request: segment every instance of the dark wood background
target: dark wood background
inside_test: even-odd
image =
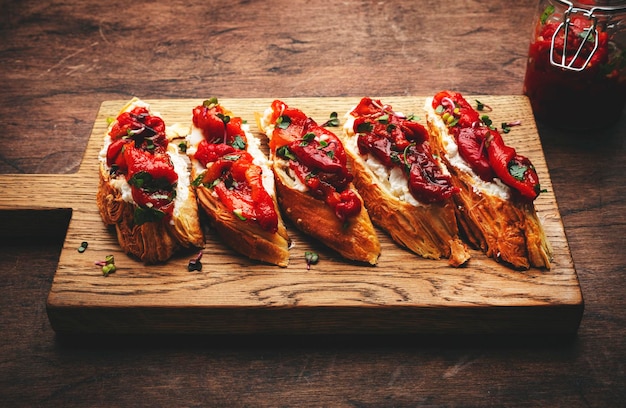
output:
[[[577,338],[513,338],[265,337],[58,337],[49,326],[45,305],[69,216],[68,212],[0,213],[0,405],[7,406],[503,406],[621,407],[626,399],[626,299],[625,295],[626,193],[626,114],[613,129],[579,135],[560,131],[538,124],[545,154],[586,304]],[[114,99],[159,98],[429,95],[446,87],[471,94],[520,95],[535,0],[399,1],[212,1],[3,1],[0,9],[0,173],[59,174],[76,172],[101,101]],[[23,232],[8,229],[3,221],[20,217],[31,226]]]

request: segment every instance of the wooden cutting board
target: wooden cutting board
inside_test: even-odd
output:
[[[0,175],[0,183],[5,189],[0,198],[0,211],[22,210],[35,211],[71,209],[71,217],[47,302],[49,320],[54,330],[60,333],[104,333],[313,334],[339,333],[472,334],[571,334],[577,331],[583,311],[583,299],[529,103],[524,96],[481,96],[467,100],[479,99],[494,109],[489,114],[495,124],[520,119],[523,124],[504,136],[506,141],[532,160],[546,191],[536,201],[536,206],[555,253],[551,270],[514,271],[474,251],[468,267],[451,269],[446,262],[422,259],[395,245],[384,232],[378,231],[383,253],[377,266],[365,266],[340,259],[324,246],[305,237],[288,224],[292,242],[290,267],[281,268],[252,261],[236,254],[220,242],[212,230],[207,229],[202,272],[188,272],[187,265],[192,253],[181,254],[164,265],[146,266],[120,251],[114,235],[101,221],[95,202],[98,179],[98,155],[109,117],[114,117],[127,101],[107,101],[102,103],[79,171],[74,174],[35,175]],[[335,110],[341,118],[360,98],[286,98],[285,102],[304,111],[321,123]],[[175,123],[190,124],[192,109],[202,100],[149,100],[153,110],[160,113],[168,125]],[[267,108],[273,99],[224,99],[219,102],[250,123],[253,133],[258,134],[253,115]],[[423,97],[380,98],[400,112],[417,114],[424,123]],[[118,271],[106,277],[94,262],[114,254]],[[308,269],[304,257],[305,251],[316,251],[320,256],[320,262]],[[77,249],[84,240],[89,243],[88,249],[80,254]]]

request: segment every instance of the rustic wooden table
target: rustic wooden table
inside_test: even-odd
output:
[[[71,213],[55,210],[26,213],[0,213],[0,398],[3,406],[535,406],[600,407],[621,406],[626,398],[626,306],[623,250],[626,245],[626,158],[626,115],[608,131],[577,136],[539,124],[539,133],[586,306],[576,338],[523,337],[453,338],[366,336],[56,336],[49,323],[45,306]],[[77,172],[101,101],[127,99],[135,95],[148,99],[224,97],[234,98],[429,95],[446,87],[468,94],[520,95],[535,1],[348,1],[331,4],[317,0],[222,3],[214,1],[93,2],[89,1],[43,2],[5,0],[0,7],[0,174],[65,174]],[[28,224],[22,231],[14,229],[15,220]]]

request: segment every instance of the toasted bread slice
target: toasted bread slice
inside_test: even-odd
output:
[[[167,261],[181,248],[204,247],[204,236],[198,219],[196,196],[190,182],[189,161],[185,154],[179,151],[178,147],[163,139],[177,136],[160,131],[156,137],[160,138],[161,149],[149,148],[155,153],[147,153],[141,157],[151,158],[158,155],[164,163],[169,162],[177,176],[171,192],[173,207],[170,212],[161,211],[150,202],[146,205],[139,205],[133,197],[138,187],[129,185],[128,172],[121,170],[111,163],[115,156],[126,166],[134,167],[124,160],[122,150],[116,155],[109,150],[114,140],[125,140],[139,151],[140,138],[148,139],[155,136],[152,128],[148,130],[150,136],[141,134],[141,127],[150,128],[141,118],[135,118],[134,124],[127,124],[124,130],[129,136],[119,137],[118,133],[112,138],[111,134],[118,132],[122,128],[120,120],[123,113],[129,114],[137,108],[159,121],[158,115],[150,113],[149,105],[135,97],[123,107],[116,120],[110,123],[100,155],[99,187],[96,198],[101,217],[106,224],[115,226],[119,244],[125,252],[138,258],[147,264]],[[124,149],[131,149],[128,144]]]
[[[282,101],[276,101],[262,114],[257,114],[258,127],[269,137],[270,154],[277,186],[279,204],[285,215],[299,229],[307,235],[315,238],[347,259],[374,265],[378,262],[381,250],[377,234],[361,198],[351,181],[352,177],[347,170],[347,160],[340,140],[334,134],[319,126],[313,120],[297,109],[289,108]],[[299,156],[286,152],[292,145],[295,150],[299,145],[304,150],[314,145],[320,149],[312,149],[322,154],[318,159],[327,164],[318,168],[310,160],[305,165],[302,161],[310,152],[298,152]],[[285,126],[292,119],[291,127]],[[283,122],[277,126],[277,120]]]
[[[252,259],[284,267],[288,266],[290,240],[277,204],[273,172],[267,158],[260,149],[260,141],[249,131],[249,127],[213,100],[207,102],[194,110],[194,123],[187,139],[189,145],[187,152],[192,161],[192,175],[201,207],[207,215],[223,242],[237,252]],[[223,159],[237,164],[244,154],[249,160],[243,165],[248,170],[257,168],[261,181],[257,195],[262,195],[268,207],[264,211],[275,217],[274,222],[270,225],[264,222],[258,206],[253,203],[259,197],[252,197],[247,181],[234,179],[232,168],[207,179],[210,169]],[[203,148],[205,152],[213,148],[208,145],[224,144],[224,129],[211,130],[209,122],[214,115],[221,115],[229,121],[226,144],[230,146],[222,155],[217,154],[212,160],[201,159]],[[244,204],[231,202],[227,194],[238,192],[245,196],[243,200],[248,200],[249,207],[253,207],[249,215],[241,211],[238,205],[244,208]],[[232,183],[228,188],[220,188],[225,183]],[[198,120],[198,115],[205,115],[205,119]]]
[[[448,258],[449,264],[453,266],[463,266],[470,258],[469,251],[459,237],[453,200],[451,196],[454,192],[445,168],[430,152],[427,130],[422,126],[393,111],[391,106],[384,105],[379,101],[364,97],[356,108],[347,113],[342,138],[352,164],[355,185],[363,198],[373,222],[387,232],[396,243],[425,258],[432,259]],[[412,193],[409,187],[410,172],[407,162],[417,155],[394,141],[393,133],[405,143],[420,144],[419,151],[423,162],[420,174],[425,174],[428,166],[437,167],[436,172],[439,177],[440,195],[430,199]],[[384,144],[385,149],[376,152],[366,147],[368,138],[374,144]],[[423,138],[416,142],[412,130],[420,132]],[[434,186],[435,181],[426,181],[426,188]],[[361,131],[361,137],[355,129],[355,122]],[[394,154],[396,165],[387,154]],[[363,146],[364,151],[360,152],[359,145]],[[406,124],[410,125],[413,129],[405,128]],[[390,160],[384,165],[382,160]],[[385,157],[377,158],[377,154]],[[396,133],[401,129],[402,134]],[[421,166],[415,162],[414,166]]]
[[[527,269],[531,267],[550,269],[552,251],[532,201],[533,192],[529,193],[531,198],[523,197],[515,188],[504,183],[501,178],[480,176],[460,152],[457,140],[451,130],[453,126],[481,128],[486,125],[475,121],[470,125],[468,117],[479,117],[476,113],[470,113],[467,102],[458,94],[452,93],[467,112],[457,113],[447,117],[447,122],[442,118],[443,110],[433,106],[433,98],[426,98],[425,109],[434,153],[440,156],[450,171],[454,185],[461,191],[454,196],[458,221],[464,234],[471,245],[484,251],[486,255],[518,269]],[[495,165],[485,150],[483,155],[486,172],[491,171]],[[490,141],[486,139],[480,149],[486,149]],[[528,171],[534,171],[533,165],[528,165]],[[449,100],[450,109],[455,109]],[[455,104],[457,108],[461,105]]]

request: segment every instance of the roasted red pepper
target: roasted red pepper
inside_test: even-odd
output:
[[[489,160],[485,147],[485,137],[489,130],[485,127],[480,128],[471,127],[458,130],[456,139],[460,155],[469,163],[473,171],[477,173],[482,180],[489,182],[494,178],[494,173]]]
[[[311,195],[316,198],[323,201],[333,209],[338,220],[344,221],[359,214],[363,205],[356,193],[349,188],[353,177],[347,167],[347,158],[343,145],[336,135],[319,125],[311,118],[298,109],[291,108],[277,99],[272,104],[272,115],[270,119],[275,125],[270,141],[270,147],[277,156],[289,161],[289,166],[301,182],[308,187]]]
[[[209,143],[222,143],[232,145],[238,143],[242,143],[245,147],[246,139],[245,133],[241,127],[243,122],[240,117],[231,117],[229,112],[225,110],[222,106],[218,104],[216,99],[205,101],[203,104],[193,109],[192,118],[193,123],[197,128],[201,129],[204,137]]]
[[[383,105],[380,101],[364,97],[351,113],[356,118],[353,125],[353,131],[358,135],[357,144],[360,154],[371,154],[387,168],[396,167],[403,169],[406,175],[410,192],[419,201],[425,203],[439,202],[448,198],[458,191],[452,184],[449,176],[444,173],[433,157],[430,149],[428,132],[422,125],[394,112],[391,106]]]
[[[205,167],[210,163],[217,161],[220,158],[228,154],[237,152],[238,150],[233,147],[233,146],[221,143],[210,143],[204,138],[198,145],[194,158],[196,159]]]
[[[111,167],[115,166],[115,171],[125,174],[127,170],[127,166],[122,153],[124,147],[128,141],[124,139],[117,139],[110,144],[107,150],[107,166]]]
[[[163,151],[167,148],[168,142],[165,132],[165,123],[160,117],[151,115],[146,107],[134,107],[131,111],[121,113],[116,119],[109,133],[112,141],[123,139],[129,141],[134,141],[136,147],[148,150],[158,150]]]
[[[294,141],[288,145],[290,150],[299,160],[302,164],[310,168],[318,169],[324,172],[331,173],[341,173],[344,168],[340,159],[337,155],[333,140],[330,142],[313,139],[311,140]]]
[[[442,91],[434,96],[432,106],[446,124],[450,133],[454,136],[461,156],[481,179],[488,182],[492,181],[494,177],[498,177],[524,199],[532,201],[540,194],[540,187],[538,177],[534,167],[528,158],[517,154],[515,149],[505,144],[500,133],[484,123],[479,114],[459,93],[448,91]]]
[[[406,165],[408,168],[408,183],[409,189],[413,196],[423,203],[435,203],[449,198],[459,191],[457,188],[452,186],[450,176],[443,173],[439,165],[434,161],[428,145],[412,145],[405,154]]]
[[[524,198],[531,201],[535,199],[540,193],[540,187],[538,177],[534,168],[530,161],[526,158],[517,154],[514,148],[505,145],[500,134],[497,131],[493,130],[487,135],[485,143],[491,165],[497,177],[501,179],[504,183],[516,190]]]
[[[109,131],[111,142],[107,149],[106,160],[112,174],[123,174],[130,185],[133,199],[138,207],[135,211],[135,223],[140,225],[146,222],[170,218],[173,212],[178,176],[170,159],[166,152],[168,140],[165,134],[165,124],[161,118],[150,114],[146,107],[136,107],[129,111],[121,113],[116,119]]]
[[[227,153],[230,157],[218,159],[209,165],[202,182],[214,189],[223,204],[237,215],[241,220],[255,220],[264,230],[276,231],[278,224],[278,215],[275,210],[274,203],[271,197],[264,188],[262,182],[262,169],[258,166],[253,164],[253,157],[245,151],[241,151],[234,155]]]
[[[176,193],[176,187],[178,178],[170,159],[166,153],[154,152],[135,147],[134,141],[126,144],[122,153],[128,169],[126,176],[127,181],[130,185],[133,199],[138,206],[153,211],[159,211],[169,217],[172,215]]]
[[[242,128],[242,120],[238,117],[230,117],[230,112],[225,110],[214,100],[210,100],[193,110],[193,124],[202,130],[204,138],[198,145],[194,158],[198,160],[206,169],[200,182],[208,188],[212,188],[225,206],[243,221],[251,220],[256,222],[263,229],[274,232],[278,230],[278,215],[272,198],[263,185],[262,176],[262,168],[253,162],[254,158],[245,150],[247,142],[245,132]]]

